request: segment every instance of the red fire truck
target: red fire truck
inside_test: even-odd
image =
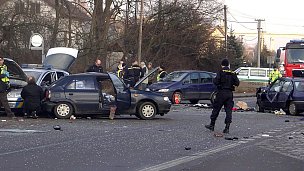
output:
[[[277,50],[276,60],[276,64],[278,65],[283,64],[284,67],[283,74],[286,77],[300,76],[299,75],[303,76],[304,74],[304,40],[292,40],[286,44],[286,46],[281,48]]]

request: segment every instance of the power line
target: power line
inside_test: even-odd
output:
[[[254,30],[256,29],[252,29],[245,26],[240,22],[228,11],[228,12],[233,19],[240,25],[245,28],[249,30]],[[256,22],[255,21],[255,23],[256,23]]]

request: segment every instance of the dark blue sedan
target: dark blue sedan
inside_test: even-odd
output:
[[[261,87],[257,89],[256,97],[257,95],[256,109],[258,112],[262,112],[266,109],[267,110],[278,110],[282,109],[288,114],[292,115],[296,115],[304,111],[304,79],[302,78],[291,78],[287,77],[285,78],[280,78],[278,79],[268,87]]]
[[[79,73],[81,74],[69,75],[55,82],[48,88],[46,98],[47,100],[44,104],[44,109],[49,112],[54,113],[57,118],[70,118],[71,115],[103,115],[108,116],[112,107],[117,107],[116,114],[121,114],[134,115],[142,119],[153,119],[158,114],[162,116],[170,111],[171,103],[169,98],[157,93],[145,90],[141,90],[137,88],[140,84],[141,80],[131,89],[126,86],[119,77],[112,73]]]
[[[185,70],[183,71],[176,71],[169,74],[162,80],[149,86],[149,89],[152,91],[161,93],[165,96],[169,97],[173,104],[177,104],[184,100],[189,100],[192,104],[196,104],[200,100],[211,100],[211,103],[215,97],[216,86],[213,83],[213,78],[217,75],[214,73],[205,71],[189,70]]]

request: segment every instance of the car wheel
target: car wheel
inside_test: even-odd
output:
[[[61,119],[66,119],[70,118],[70,117],[73,113],[73,108],[69,103],[65,103],[61,102],[59,103],[55,106],[54,111],[55,116]]]
[[[192,100],[190,100],[190,103],[192,104],[196,104],[200,101],[196,99]]]
[[[156,116],[157,110],[154,104],[150,102],[143,102],[143,103],[139,105],[137,117],[138,115],[140,119],[148,120],[152,119]]]
[[[288,106],[288,113],[291,115],[297,115],[298,113],[296,106],[294,102],[290,102]]]
[[[262,107],[261,106],[258,102],[256,102],[255,111],[258,112],[264,112],[264,108]]]
[[[180,104],[182,100],[182,93],[180,92],[174,92],[172,98],[172,103],[175,104]]]

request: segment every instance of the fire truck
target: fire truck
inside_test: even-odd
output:
[[[275,61],[277,66],[282,64],[283,68],[282,66],[283,72],[281,69],[283,76],[288,77],[296,77],[300,76],[303,77],[304,75],[304,40],[289,40],[291,41],[287,43],[285,47],[282,47],[277,50],[276,58]]]

